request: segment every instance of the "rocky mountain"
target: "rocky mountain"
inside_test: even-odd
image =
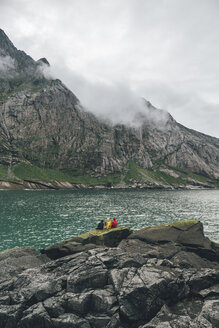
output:
[[[44,70],[50,65],[45,58],[35,61],[23,51],[17,50],[2,30],[0,30],[0,181],[1,187],[10,188],[36,187],[53,188],[83,186],[151,187],[184,187],[189,186],[212,187],[218,186],[219,174],[219,139],[208,136],[189,129],[177,123],[170,114],[157,109],[147,101],[144,101],[145,113],[139,113],[138,120],[142,123],[136,127],[129,127],[122,125],[114,126],[100,120],[90,113],[84,110],[76,96],[59,80],[45,77]]]

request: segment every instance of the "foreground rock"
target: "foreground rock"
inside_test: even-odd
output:
[[[51,245],[41,250],[41,254],[46,254],[49,258],[54,259],[84,251],[90,250],[96,248],[105,246],[110,247],[116,247],[120,242],[128,237],[131,233],[131,229],[127,227],[119,227],[114,229],[106,230],[94,230],[76,237],[73,237],[65,241]]]
[[[4,280],[8,279],[18,274],[27,269],[37,267],[49,261],[48,257],[44,255],[40,255],[33,247],[22,247],[20,248],[16,248],[0,252],[0,273],[1,281]]]
[[[38,267],[25,270],[0,284],[0,328],[63,328],[67,327],[84,328],[150,328],[154,327],[163,328],[186,328],[195,327],[215,328],[219,326],[219,265],[217,255],[218,245],[210,242],[202,233],[202,226],[198,221],[184,223],[178,228],[180,232],[177,238],[171,232],[173,228],[169,226],[156,227],[157,239],[153,233],[148,234],[148,229],[143,229],[122,241],[118,247],[111,248],[103,247],[85,251],[60,258],[43,264]],[[201,248],[213,251],[208,259],[204,256],[206,252],[195,252],[196,248]],[[164,229],[170,229],[169,238],[168,233],[164,236]],[[192,231],[192,240],[188,237]],[[196,241],[202,239],[202,244]]]
[[[171,224],[144,228],[134,233],[121,243],[119,246],[129,252],[136,252],[145,253],[152,257],[173,259],[173,256],[179,257],[179,252],[184,252],[184,256],[187,257],[187,263],[190,259],[193,263],[194,261],[195,254],[204,259],[215,261],[219,261],[219,245],[211,241],[204,236],[202,223],[196,220],[190,220],[186,221],[181,221]]]

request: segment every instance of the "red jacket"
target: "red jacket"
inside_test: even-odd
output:
[[[117,219],[113,219],[111,226],[112,228],[116,228],[118,224],[119,223],[115,220]]]

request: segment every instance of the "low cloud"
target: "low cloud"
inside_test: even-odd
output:
[[[41,61],[40,61],[37,67],[37,73],[44,76],[45,78],[51,80],[49,79],[54,79],[54,75],[52,73],[51,69],[49,65]]]
[[[15,69],[14,59],[13,59],[9,56],[0,56],[0,72],[4,74],[9,74],[10,76],[10,72],[11,73],[13,69]]]
[[[218,91],[219,85],[218,75],[219,65],[219,35],[218,31],[219,25],[218,14],[219,4],[218,0],[180,0],[176,1],[166,0],[155,1],[143,0],[135,1],[131,0],[91,1],[87,0],[81,1],[73,0],[69,1],[47,0],[30,1],[24,0],[1,0],[0,5],[0,15],[1,25],[17,48],[22,49],[34,58],[45,56],[50,60],[53,67],[62,64],[67,68],[54,75],[62,80],[76,95],[88,109],[101,116],[107,116],[113,121],[133,121],[133,100],[137,93],[137,98],[144,97],[156,107],[167,109],[176,120],[187,126],[218,137],[219,101]],[[124,86],[120,94],[116,89],[121,85]],[[43,75],[49,78],[50,72],[46,70]],[[94,96],[90,95],[89,90],[94,92]],[[128,108],[126,114],[124,108]],[[22,1],[22,12],[20,9]]]
[[[137,127],[141,126],[143,122],[147,122],[156,124],[160,126],[165,125],[168,118],[168,113],[163,110],[156,110],[147,100],[143,99],[141,95],[136,92],[127,84],[121,82],[107,83],[105,81],[93,82],[61,65],[62,66],[52,68],[50,74],[64,81],[66,85],[76,96],[80,101],[81,105],[88,111],[92,112],[97,117],[114,125],[119,124],[124,124],[128,126]]]

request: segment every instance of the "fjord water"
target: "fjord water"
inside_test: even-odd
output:
[[[198,219],[203,223],[205,234],[212,240],[219,241],[219,190],[183,190],[177,191],[171,190],[167,191],[161,190],[86,190],[64,191],[53,191],[49,190],[41,191],[24,191],[0,191],[0,204],[1,208],[0,223],[0,250],[21,246],[34,246],[37,250],[53,243],[64,240],[74,235],[78,235],[85,232],[96,228],[97,224],[101,219],[116,216],[120,226],[130,226],[134,231],[146,226],[155,225],[181,220],[190,219]]]

